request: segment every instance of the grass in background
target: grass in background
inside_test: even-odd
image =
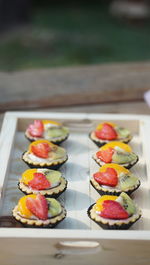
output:
[[[66,66],[101,63],[120,62],[142,61],[150,59],[150,23],[148,22],[140,26],[140,27],[121,22],[111,17],[106,6],[96,6],[86,7],[86,5],[79,7],[66,7],[62,8],[62,6],[33,10],[32,19],[30,25],[28,26],[1,37],[0,48],[0,70],[4,70],[8,71],[19,70],[30,68],[40,68],[60,66]]]

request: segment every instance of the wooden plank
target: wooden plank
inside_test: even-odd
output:
[[[120,102],[142,100],[144,92],[150,89],[149,85],[150,81],[149,73],[150,67],[150,62],[146,63],[109,64],[79,67],[59,68],[44,70],[35,70],[15,72],[10,74],[6,73],[0,73],[0,81],[1,79],[0,88],[1,93],[0,104],[0,111],[29,108],[37,108],[41,107],[44,108],[48,107],[67,106],[83,104],[92,104],[110,102]]]

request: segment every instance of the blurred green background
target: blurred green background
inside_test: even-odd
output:
[[[54,5],[41,5],[32,7],[32,14],[29,23],[26,25],[1,33],[0,40],[0,70],[5,71],[9,71],[20,70],[30,68],[39,68],[93,64],[119,62],[146,61],[150,59],[150,21],[139,23],[130,23],[127,21],[122,21],[113,17],[109,14],[108,4],[101,3],[91,4],[79,3],[74,5],[64,4]]]

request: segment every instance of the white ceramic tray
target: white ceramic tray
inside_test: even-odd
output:
[[[44,261],[43,265],[52,263],[59,264],[61,258],[62,264],[76,264],[78,259],[78,264],[92,264],[94,258],[94,264],[106,265],[110,260],[112,264],[125,265],[128,257],[128,264],[146,264],[150,258],[149,250],[150,246],[150,179],[149,175],[150,169],[150,116],[99,114],[84,114],[33,112],[9,112],[5,116],[0,139],[0,170],[1,174],[0,183],[1,190],[0,213],[0,261],[2,265],[9,264],[40,264]],[[68,162],[63,166],[60,169],[68,181],[68,190],[63,194],[59,198],[67,210],[67,218],[54,229],[39,229],[19,228],[12,222],[11,213],[18,200],[23,194],[18,190],[17,186],[18,180],[21,174],[27,167],[21,159],[21,155],[27,148],[29,143],[24,136],[24,132],[26,128],[34,119],[50,119],[60,121],[70,128],[70,138],[62,144],[67,150],[69,158]],[[87,209],[99,196],[97,192],[90,186],[89,180],[93,173],[98,169],[98,165],[93,161],[92,156],[98,148],[88,137],[89,132],[101,121],[114,121],[118,124],[129,128],[134,136],[131,145],[135,153],[139,155],[140,161],[130,170],[141,179],[141,187],[134,193],[133,197],[142,210],[142,218],[127,231],[117,231],[103,230],[87,217]],[[6,251],[5,243],[8,246]]]

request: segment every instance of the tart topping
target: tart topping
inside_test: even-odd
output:
[[[96,156],[101,160],[106,163],[110,163],[112,161],[112,157],[114,152],[114,149],[113,148],[109,148],[106,150],[101,150],[96,153]]]
[[[27,170],[23,172],[22,177],[20,181],[21,182],[33,189],[37,190],[41,190],[53,188],[57,186],[58,186],[61,181],[61,172],[54,170],[53,170],[42,168],[38,169],[27,169]]]
[[[116,201],[108,200],[107,200],[103,202],[103,209],[100,214],[100,216],[105,218],[112,219],[127,219],[129,216],[128,212]]]
[[[115,130],[112,125],[108,123],[104,123],[102,126],[102,129],[100,130],[97,129],[95,132],[96,137],[103,140],[113,140],[117,139],[117,134]]]
[[[101,185],[104,185],[114,187],[118,184],[118,179],[116,170],[112,168],[107,168],[105,172],[98,172],[93,175],[94,179]]]
[[[28,130],[29,134],[34,137],[42,137],[44,131],[44,127],[42,121],[38,120],[35,120],[33,124],[29,125]]]
[[[47,142],[43,142],[45,141],[41,142],[40,142],[36,144],[31,144],[31,152],[35,155],[41,158],[47,158],[49,157],[49,153],[51,150],[50,144]]]
[[[42,190],[47,189],[51,187],[51,186],[50,182],[49,182],[44,174],[40,173],[34,173],[34,178],[30,181],[28,183],[29,187],[33,188],[31,189]]]
[[[96,154],[97,158],[98,158],[102,161],[106,163],[110,163],[111,162],[120,164],[124,164],[129,163],[132,161],[136,161],[137,159],[137,155],[133,153],[131,147],[128,145],[123,143],[117,142],[114,141],[114,142],[109,143],[100,148],[99,150]]]
[[[130,172],[129,170],[122,166],[114,163],[112,164],[113,163],[109,164],[110,163],[103,165],[99,170],[99,172],[96,172],[93,176],[93,177],[97,183],[101,184],[99,185],[104,185],[112,187],[116,187],[117,185],[117,188],[123,190],[121,191],[126,191],[131,188],[135,186],[139,183],[139,179]]]
[[[26,205],[29,210],[37,217],[42,220],[46,220],[48,217],[48,204],[46,199],[43,195],[39,194],[35,197],[37,198],[27,197],[26,201]]]
[[[136,210],[136,207],[133,201],[132,200],[126,193],[122,192],[119,197],[115,196],[110,196],[105,195],[98,199],[95,205],[94,204],[94,209],[98,215],[104,218],[120,220],[118,219],[126,219],[131,216],[135,214]]]

